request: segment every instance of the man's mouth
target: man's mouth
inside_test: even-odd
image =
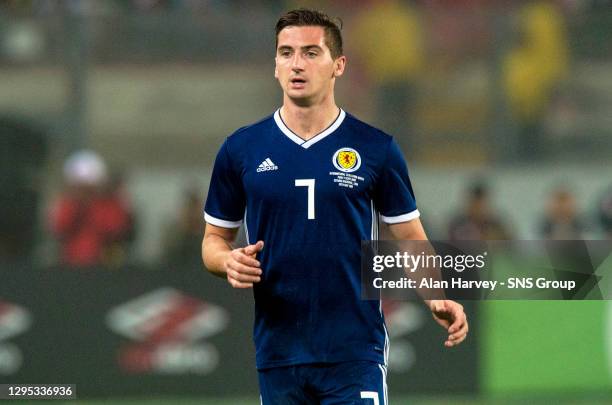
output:
[[[291,78],[291,83],[294,84],[305,84],[306,82],[306,80],[302,78],[293,78],[292,80]]]

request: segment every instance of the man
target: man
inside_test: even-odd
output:
[[[126,254],[124,246],[133,231],[133,217],[129,205],[117,189],[108,189],[108,170],[105,162],[98,154],[92,151],[84,150],[76,152],[67,159],[64,168],[66,187],[55,203],[50,213],[51,230],[60,243],[61,253],[60,264],[73,268],[104,267],[117,268],[124,264]]]
[[[482,180],[477,180],[467,189],[465,204],[462,211],[457,214],[451,221],[449,227],[448,236],[450,240],[458,241],[463,240],[505,240],[512,239],[512,234],[496,212],[491,203],[489,186]]]
[[[569,187],[564,185],[560,185],[550,193],[546,207],[546,211],[541,221],[541,231],[545,239],[556,240],[580,240],[584,238],[585,227],[580,217],[575,196]]]
[[[608,239],[612,240],[612,186],[603,195],[599,202],[598,213],[600,223],[604,232],[604,236]]]
[[[339,27],[327,15],[314,11],[301,9],[287,13],[279,19],[276,28],[277,38],[275,75],[283,91],[283,105],[271,116],[253,125],[241,129],[225,140],[216,159],[205,209],[206,226],[202,252],[205,265],[214,274],[224,278],[235,288],[254,288],[255,316],[254,337],[262,404],[386,404],[386,362],[388,338],[379,301],[360,300],[360,241],[377,238],[379,211],[395,238],[423,240],[426,236],[420,222],[405,163],[397,146],[391,137],[337,108],[334,98],[334,81],[343,74],[346,64]],[[435,319],[450,332],[445,345],[450,348],[464,340],[468,329],[462,306],[452,301],[428,301]],[[247,237],[247,247],[234,249],[231,244],[243,220]]]

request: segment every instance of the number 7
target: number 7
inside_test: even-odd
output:
[[[314,202],[315,184],[315,179],[295,179],[295,187],[304,187],[304,186],[308,187],[308,220],[315,219],[315,206]]]
[[[379,405],[379,397],[377,392],[373,391],[362,391],[360,392],[362,400],[363,399],[372,399],[374,405]]]

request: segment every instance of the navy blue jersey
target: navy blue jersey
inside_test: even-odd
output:
[[[216,158],[205,208],[205,220],[212,225],[229,228],[239,227],[244,220],[248,243],[265,242],[264,250],[258,254],[263,273],[260,283],[254,284],[255,310],[254,337],[258,369],[299,364],[368,360],[386,364],[388,339],[379,301],[361,300],[360,280],[361,240],[377,239],[379,218],[388,223],[404,222],[419,217],[404,158],[392,137],[362,122],[341,110],[333,125],[306,142],[290,130],[283,122],[279,112],[253,125],[242,128],[226,139]]]

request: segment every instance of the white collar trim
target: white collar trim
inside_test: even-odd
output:
[[[308,140],[304,140],[288,128],[283,121],[280,115],[280,107],[274,114],[274,119],[278,127],[284,135],[285,135],[292,141],[306,149],[331,134],[341,125],[343,121],[347,114],[341,108],[339,114],[335,121],[326,129],[320,133]]]

